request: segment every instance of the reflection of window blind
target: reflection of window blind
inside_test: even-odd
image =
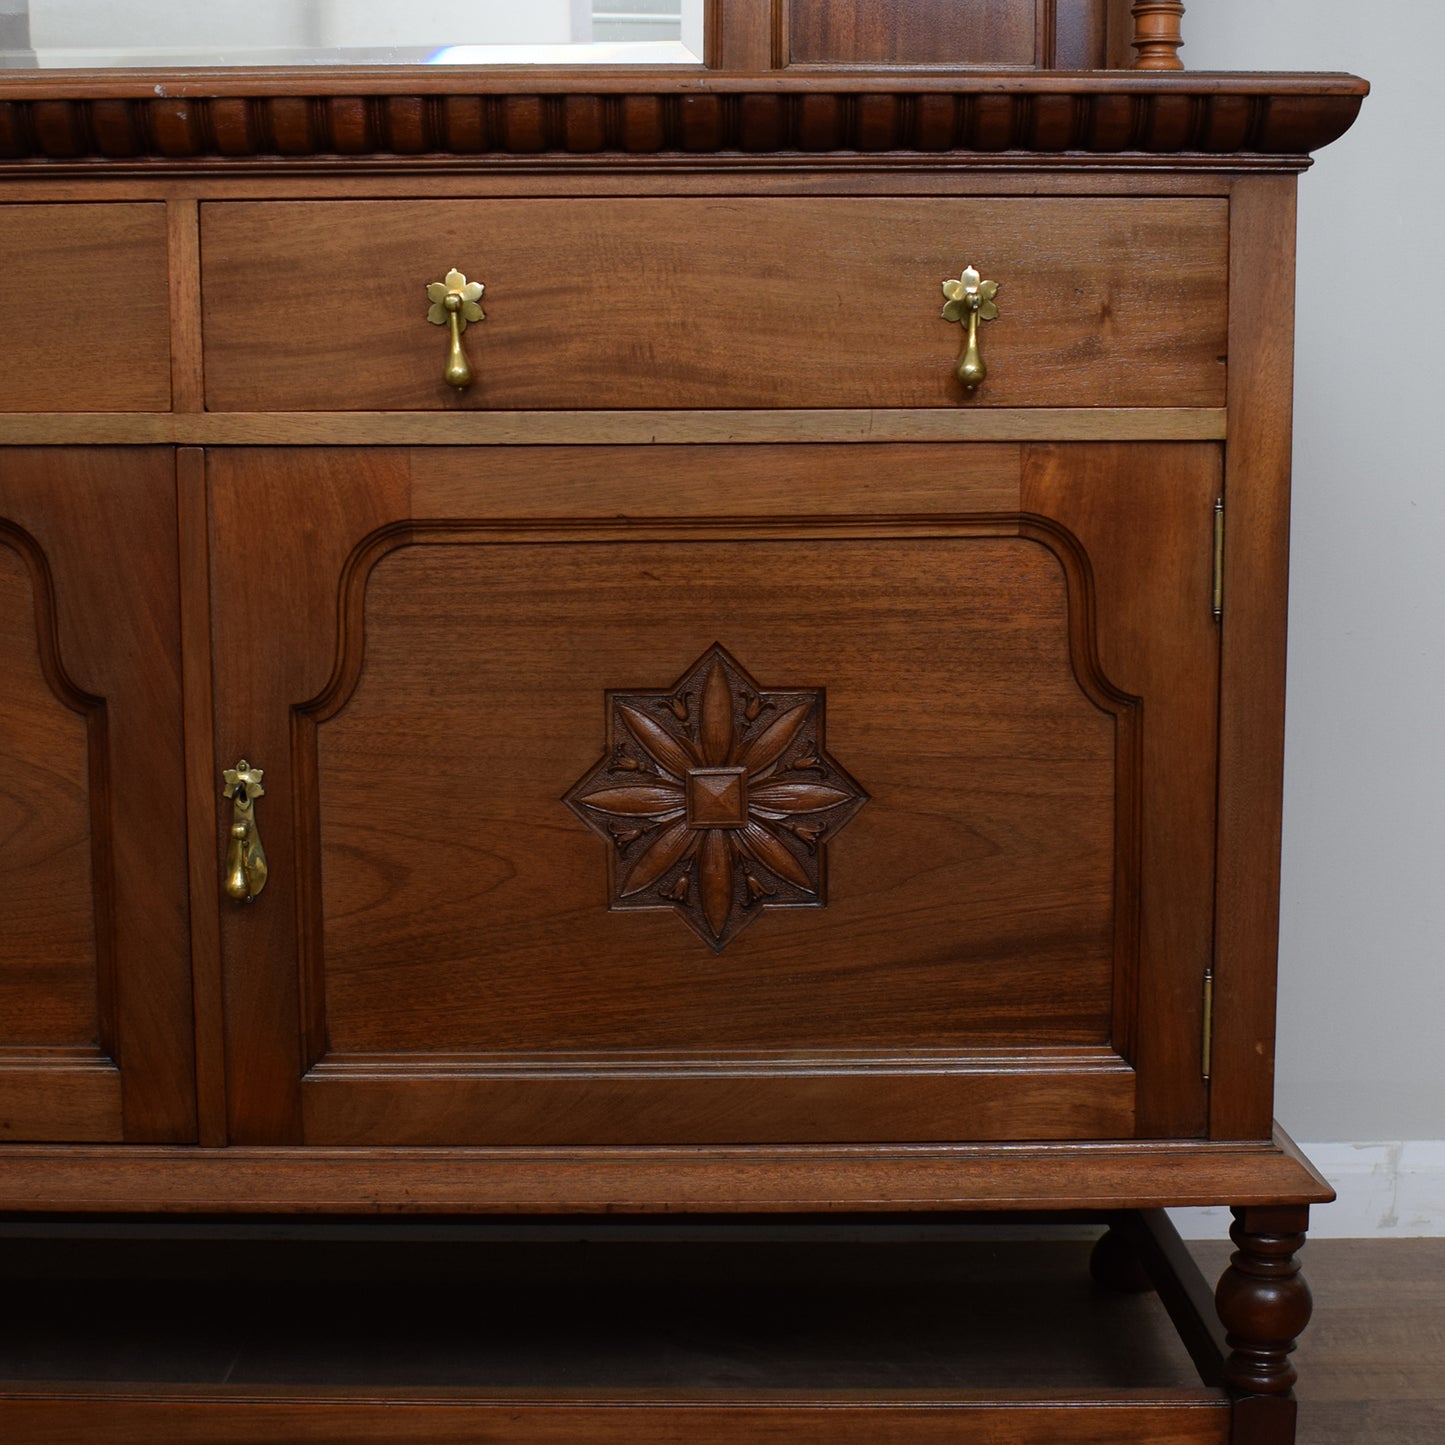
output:
[[[592,0],[593,28],[593,41],[678,41],[681,37],[681,0]]]

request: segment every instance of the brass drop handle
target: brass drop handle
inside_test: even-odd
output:
[[[232,800],[233,810],[226,864],[225,891],[230,898],[243,902],[253,902],[266,885],[268,866],[254,814],[255,801],[266,792],[261,782],[265,773],[242,758],[235,767],[225,770],[223,796]]]
[[[462,337],[469,323],[484,320],[484,313],[479,302],[485,288],[481,282],[469,282],[463,273],[452,268],[443,281],[430,283],[426,288],[430,304],[426,319],[434,325],[449,327],[449,344],[444,373],[446,383],[459,391],[471,385],[474,375],[463,348]]]
[[[947,301],[942,310],[942,319],[966,325],[965,345],[956,369],[956,376],[970,394],[984,381],[988,372],[980,353],[978,331],[979,321],[993,321],[1000,315],[995,300],[1000,283],[981,279],[981,273],[969,265],[958,280],[944,280],[941,286]]]

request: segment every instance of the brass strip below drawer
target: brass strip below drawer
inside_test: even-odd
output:
[[[1223,408],[1073,409],[973,409],[850,410],[492,411],[314,413],[0,414],[0,445],[96,445],[127,444],[339,446],[352,445],[642,445],[654,443],[845,443],[987,441],[1206,441],[1226,438],[1226,412]]]

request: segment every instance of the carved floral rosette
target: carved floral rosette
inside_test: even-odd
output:
[[[563,798],[568,807],[608,844],[610,906],[614,910],[672,909],[718,952],[767,907],[820,907],[826,903],[825,846],[867,800],[867,793],[827,754],[824,744],[824,692],[820,689],[763,690],[724,648],[715,644],[669,690],[607,693],[607,739],[605,756]]]

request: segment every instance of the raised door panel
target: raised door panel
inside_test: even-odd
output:
[[[522,409],[1047,406],[1218,407],[1225,401],[1227,205],[1222,199],[821,197],[817,196],[212,203],[202,206],[206,400],[210,410]],[[965,328],[942,318],[943,284],[971,264],[999,285],[999,318],[982,326],[988,381],[968,396],[955,376]],[[446,385],[447,329],[428,324],[427,288],[455,267],[486,288],[462,339],[477,379],[462,393]]]
[[[173,465],[165,450],[9,450],[0,453],[0,702],[0,870],[5,928],[0,929],[0,1138],[58,1141],[182,1141],[194,1137],[185,869]]]
[[[258,815],[271,867],[265,893],[223,919],[233,1138],[323,1144],[717,1143],[1108,1137],[1202,1129],[1199,1058],[1177,1042],[1198,1017],[1154,1017],[1179,995],[1146,979],[1190,967],[1208,940],[1208,903],[1167,907],[1181,857],[1143,827],[1208,804],[1213,782],[1175,754],[1212,738],[1216,661],[1207,564],[1179,566],[1186,529],[1207,525],[1219,461],[1213,447],[1101,449],[1122,474],[1114,513],[1144,539],[1142,610],[1167,628],[1193,603],[1205,619],[1158,642],[1117,615],[1104,515],[1050,494],[1059,463],[1017,448],[850,447],[217,452],[209,457],[219,751],[266,769]],[[1174,687],[1191,725],[1154,738],[1145,720]],[[258,527],[275,545],[246,560],[219,540]],[[1176,1038],[1140,1068],[1140,1038],[1162,1027]],[[1140,922],[1150,892],[1165,906],[1171,937]]]

